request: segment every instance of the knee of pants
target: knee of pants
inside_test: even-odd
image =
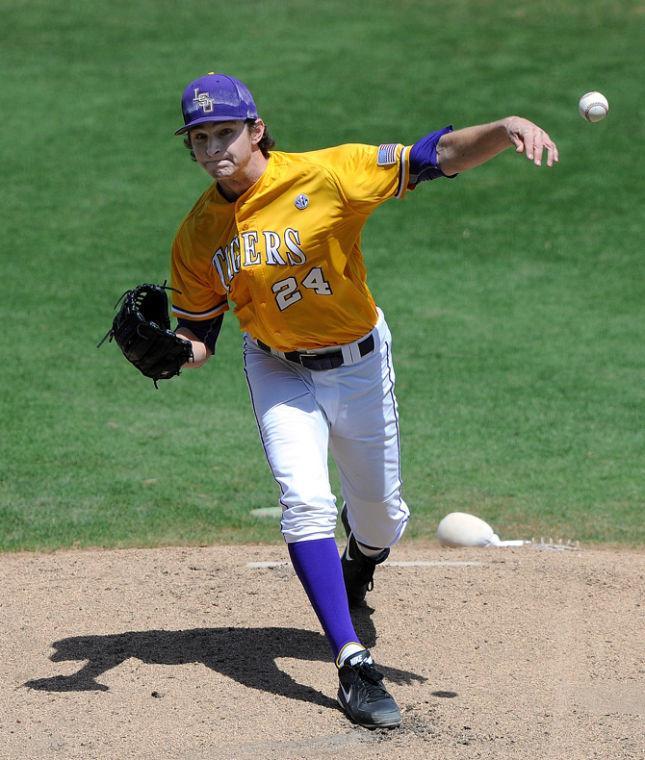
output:
[[[386,503],[353,502],[348,505],[348,515],[351,529],[357,541],[366,546],[376,548],[384,548],[393,546],[401,539],[409,518],[409,510],[406,503],[400,498],[394,502]]]
[[[296,504],[286,507],[283,511],[281,522],[281,531],[287,543],[328,538],[333,538],[337,521],[337,512],[335,501],[326,502],[319,500],[317,504]]]

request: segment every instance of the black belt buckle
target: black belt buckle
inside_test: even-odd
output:
[[[342,350],[322,354],[310,353],[299,353],[299,361],[302,366],[312,371],[320,371],[334,369],[343,365],[343,361]]]
[[[296,361],[304,365],[305,367],[303,360],[314,360],[319,359],[321,355],[314,352],[294,352],[297,357]]]

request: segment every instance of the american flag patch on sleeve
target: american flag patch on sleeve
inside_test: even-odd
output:
[[[397,144],[381,144],[378,149],[377,162],[377,166],[390,166],[395,164],[397,160],[396,157],[396,152]]]

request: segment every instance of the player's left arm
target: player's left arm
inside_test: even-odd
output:
[[[516,116],[510,116],[494,122],[465,128],[443,134],[436,145],[437,164],[445,175],[453,175],[481,165],[511,146],[515,146],[516,153],[522,153],[537,166],[541,166],[544,153],[546,152],[546,164],[550,167],[559,160],[557,145],[544,130],[529,120]]]
[[[192,347],[192,358],[182,366],[182,369],[191,368],[198,368],[204,365],[212,355],[207,346],[201,341],[189,330],[185,328],[180,328],[175,331],[178,336],[190,342]]]
[[[185,368],[198,368],[204,365],[215,352],[215,345],[218,339],[224,315],[207,320],[191,321],[179,318],[175,334],[191,342],[193,355],[191,360],[182,366]]]

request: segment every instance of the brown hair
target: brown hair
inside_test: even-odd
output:
[[[258,146],[265,158],[269,158],[270,151],[276,144],[266,125],[265,126],[263,135],[258,145]],[[184,145],[190,152],[192,160],[196,161],[190,138],[190,134],[186,133],[184,140]],[[253,119],[244,120],[249,130],[257,122]]]

